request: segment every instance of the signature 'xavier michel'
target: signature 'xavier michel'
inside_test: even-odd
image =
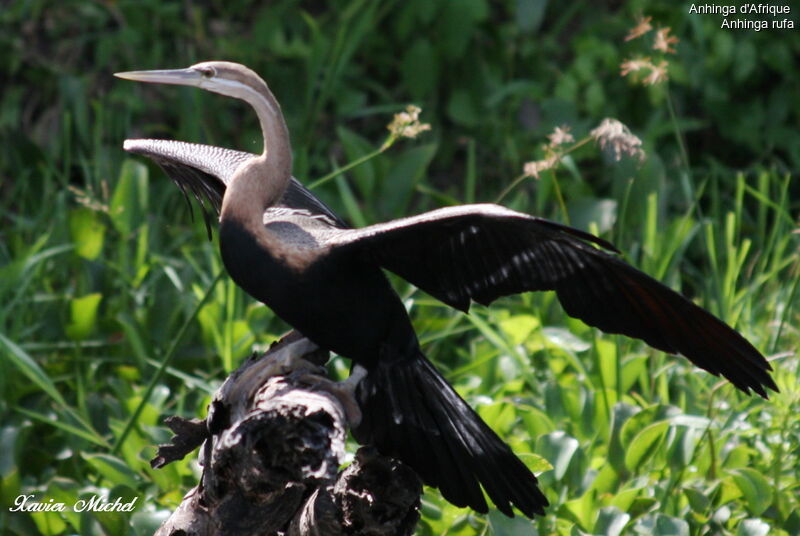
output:
[[[264,153],[255,155],[177,142],[157,142],[142,152],[158,160],[182,186],[204,196],[220,210],[220,245],[224,265],[235,282],[316,344],[348,358],[367,371],[355,390],[363,418],[353,433],[360,442],[374,444],[382,454],[398,457],[416,470],[426,484],[438,487],[449,502],[487,512],[481,485],[500,511],[513,516],[512,504],[529,517],[543,513],[547,502],[534,476],[503,441],[469,407],[424,356],[403,304],[381,270],[389,269],[450,306],[467,311],[472,300],[487,305],[500,296],[528,291],[554,290],[567,313],[605,331],[638,338],[663,351],[682,354],[700,367],[730,380],[738,389],[766,396],[766,388],[777,390],[764,357],[745,339],[713,315],[599,247],[616,252],[612,245],[585,232],[490,204],[451,207],[360,229],[349,229],[291,177],[292,158],[288,132],[278,102],[259,75],[239,64],[207,61],[185,69],[120,73],[116,76],[139,81],[193,86],[247,101],[257,112],[264,139]]]

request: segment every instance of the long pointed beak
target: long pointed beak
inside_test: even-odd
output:
[[[204,78],[197,70],[189,68],[184,69],[164,70],[134,71],[114,73],[114,77],[140,82],[168,84],[190,86],[199,86]]]

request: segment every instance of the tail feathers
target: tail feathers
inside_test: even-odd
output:
[[[481,419],[455,391],[422,354],[418,353],[414,359],[381,359],[360,383],[357,392],[363,420],[353,434],[359,442],[374,444],[382,454],[395,457],[412,467],[426,484],[439,488],[444,498],[453,504],[485,513],[489,510],[480,486],[500,511],[509,516],[513,516],[512,504],[530,518],[535,514],[543,515],[548,502],[538,487],[536,478],[513,452]]]

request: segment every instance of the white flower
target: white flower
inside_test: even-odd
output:
[[[661,51],[665,53],[676,53],[675,49],[670,46],[679,42],[678,38],[674,36],[669,36],[670,27],[666,27],[658,30],[654,40],[653,49]]]
[[[554,147],[568,143],[574,142],[574,137],[569,133],[570,127],[565,125],[559,127],[555,127],[554,131],[547,136],[550,141],[550,146]]]
[[[395,115],[391,123],[387,127],[394,136],[401,137],[414,138],[422,132],[431,129],[430,125],[425,123],[420,123],[418,119],[421,109],[414,105],[408,105],[405,112],[399,113]]]
[[[646,17],[640,16],[637,17],[637,25],[633,28],[629,32],[624,41],[629,41],[639,37],[650,31],[652,28],[650,22],[653,18],[650,16]]]
[[[598,143],[602,149],[610,148],[614,153],[615,160],[619,161],[623,153],[629,156],[638,158],[640,162],[644,160],[645,156],[645,151],[641,148],[642,142],[639,138],[632,134],[628,128],[618,120],[610,118],[606,118],[599,125],[589,133]]]
[[[528,162],[524,164],[523,173],[526,176],[538,179],[541,172],[545,171],[554,167],[558,164],[560,158],[556,155],[552,155],[542,160]]]

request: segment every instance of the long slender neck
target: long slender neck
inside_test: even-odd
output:
[[[287,187],[291,178],[292,157],[289,133],[278,102],[264,82],[258,79],[263,86],[256,90],[249,86],[244,86],[240,94],[236,96],[248,102],[256,111],[260,124],[264,141],[264,148],[262,154],[241,165],[233,177],[223,198],[221,213],[221,219],[234,218],[240,221],[250,221],[260,224],[264,210],[278,201]]]
[[[288,185],[291,174],[292,156],[289,134],[280,106],[269,88],[264,83],[262,97],[249,102],[256,111],[261,127],[263,139],[263,150],[262,155],[266,158],[271,169],[275,170],[275,175],[270,177],[276,186],[281,186],[283,190]],[[280,185],[277,184],[280,179]]]

